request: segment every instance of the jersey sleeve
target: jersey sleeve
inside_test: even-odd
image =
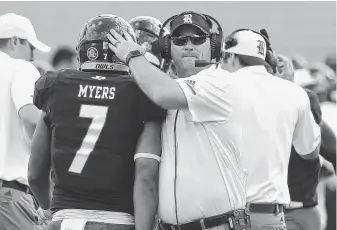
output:
[[[315,121],[313,114],[311,110],[311,106],[309,98],[306,92],[303,90],[303,94],[298,96],[301,101],[300,105],[298,109],[298,118],[294,133],[293,142],[294,147],[297,153],[304,155],[309,154],[315,150],[321,141],[321,136],[320,127]]]
[[[56,81],[58,74],[58,72],[49,71],[39,78],[35,84],[34,97],[34,105],[39,109],[45,111],[43,112],[48,112],[49,108],[49,102],[51,94],[51,89],[53,85]]]
[[[230,119],[232,112],[235,94],[232,87],[230,86],[228,78],[229,72],[219,69],[214,70],[206,70],[202,71],[197,74],[187,78],[177,79],[176,80],[182,89],[186,97],[188,104],[188,109],[191,115],[192,122],[199,122],[226,121]]]
[[[18,113],[20,109],[26,105],[33,104],[34,85],[37,80],[39,79],[40,75],[38,71],[33,64],[30,63],[25,61],[19,60],[18,59],[16,65],[18,66],[17,70],[14,75],[11,87],[11,91],[12,99],[16,109]]]
[[[151,121],[162,122],[166,117],[167,111],[161,108],[155,104],[142,92],[141,93],[141,115],[143,122]]]

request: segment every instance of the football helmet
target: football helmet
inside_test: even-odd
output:
[[[129,68],[117,58],[113,51],[110,50],[108,46],[109,40],[107,39],[107,35],[112,28],[119,34],[123,36],[124,31],[127,31],[134,41],[136,41],[136,36],[134,31],[131,25],[127,21],[120,17],[115,15],[109,14],[103,14],[94,17],[89,20],[85,25],[80,34],[78,44],[76,49],[78,54],[78,60],[80,65],[79,69],[83,71],[112,71],[129,72]]]
[[[158,67],[162,64],[162,59],[160,53],[158,41],[159,35],[162,25],[162,23],[157,19],[153,17],[149,16],[137,16],[129,21],[130,25],[132,26],[134,30],[136,35],[137,43],[145,48],[146,48],[147,52],[145,56],[151,63]],[[169,32],[167,28],[164,28],[164,34],[168,34]]]

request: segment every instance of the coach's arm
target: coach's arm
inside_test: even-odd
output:
[[[21,125],[23,126],[23,134],[29,146],[30,146],[35,129],[40,116],[40,112],[33,103],[34,85],[40,76],[39,72],[31,63],[21,60],[16,60],[21,68],[18,68],[13,79],[11,87],[11,97],[17,111],[19,117],[21,121]]]
[[[143,132],[139,140],[135,157],[136,170],[135,174],[134,195],[135,223],[136,230],[148,230],[153,228],[156,213],[158,204],[158,179],[161,149],[161,123],[153,122],[147,122]]]
[[[176,80],[172,79],[170,76],[153,65],[143,56],[142,56],[131,59],[129,66],[135,79],[137,83],[145,94],[156,104],[161,107],[168,110],[177,109],[183,109],[188,107],[187,99],[183,91],[179,85]]]
[[[131,70],[132,74],[135,79],[137,83],[145,94],[156,104],[164,109],[180,109],[187,108],[188,106],[187,100],[183,91],[177,82],[168,75],[156,67],[143,56],[133,57],[128,64]],[[124,62],[126,62],[126,58],[130,51],[138,50],[142,53],[146,53],[145,52],[144,48],[137,44],[126,31],[123,37],[115,31],[112,28],[107,36],[110,41],[109,48],[116,54],[118,58]],[[118,48],[112,45],[118,43]]]
[[[293,144],[297,153],[305,160],[311,160],[318,159],[321,141],[321,129],[319,125],[321,120],[313,108],[315,103],[314,102],[317,98],[316,99],[310,95],[310,92],[306,92],[303,88],[303,91],[298,91],[302,93],[298,95],[301,99],[301,103],[298,108],[298,120],[295,129],[293,139]]]

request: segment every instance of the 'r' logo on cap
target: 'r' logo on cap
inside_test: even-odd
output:
[[[190,23],[191,25],[192,21],[192,14],[187,14],[183,16],[185,17],[183,19],[184,23]]]

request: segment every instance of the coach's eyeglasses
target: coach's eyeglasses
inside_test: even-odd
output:
[[[186,36],[172,37],[173,44],[177,46],[183,46],[187,44],[188,40],[190,40],[193,45],[200,45],[204,43],[209,35],[195,35],[193,36]]]

